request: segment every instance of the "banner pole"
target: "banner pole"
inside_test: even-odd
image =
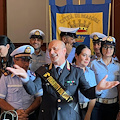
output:
[[[112,36],[114,36],[114,7],[115,3],[114,5],[114,0],[112,0]]]
[[[80,0],[78,0],[78,4],[80,5]]]
[[[46,0],[46,36],[45,34],[46,38],[45,36],[46,40],[46,49],[48,47],[49,39],[49,35],[48,37],[49,32],[48,34],[49,28],[48,29],[49,24],[48,26],[49,18],[49,14],[48,16],[49,12],[48,14],[49,10],[48,11],[49,7],[49,0]]]

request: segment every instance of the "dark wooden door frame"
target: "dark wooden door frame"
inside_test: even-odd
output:
[[[0,0],[0,35],[7,35],[7,15],[6,4],[6,0]]]
[[[114,36],[116,39],[116,54],[119,60],[120,60],[120,0],[114,0],[115,2],[114,9],[115,7],[115,12],[114,12],[115,14],[114,19],[115,17],[114,24]]]

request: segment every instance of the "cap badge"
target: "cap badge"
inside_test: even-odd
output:
[[[41,32],[37,31],[36,30],[35,35],[40,35],[40,33]]]
[[[113,42],[113,38],[110,36],[108,38],[107,36],[107,41]]]
[[[93,38],[95,40],[99,39],[97,35],[94,35]]]
[[[30,55],[31,51],[31,48],[30,47],[26,47],[25,52],[25,53],[29,53]]]

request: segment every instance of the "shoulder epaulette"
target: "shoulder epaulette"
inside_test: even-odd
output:
[[[49,67],[51,65],[49,64],[46,64],[42,65],[42,67]]]

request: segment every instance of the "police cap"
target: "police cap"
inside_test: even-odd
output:
[[[103,37],[105,37],[107,36],[103,34],[98,32],[95,32],[91,34],[90,37],[91,39],[92,37],[93,43],[96,42],[101,42]]]
[[[115,46],[116,45],[115,38],[111,36],[107,36],[102,39],[102,44],[112,45]]]
[[[76,33],[79,28],[80,27],[74,28],[69,28],[63,27],[59,27],[60,32],[61,31],[60,35],[61,37],[65,36],[69,36],[74,38],[78,38],[77,37]]]
[[[36,29],[32,30],[29,34],[29,38],[31,39],[32,38],[38,38],[43,40],[45,36],[45,35],[42,31],[38,29]]]
[[[32,46],[28,45],[24,45],[22,46],[21,46],[15,49],[10,55],[11,56],[17,58],[18,57],[22,57],[26,56],[31,57],[31,54],[34,53],[34,48]]]

